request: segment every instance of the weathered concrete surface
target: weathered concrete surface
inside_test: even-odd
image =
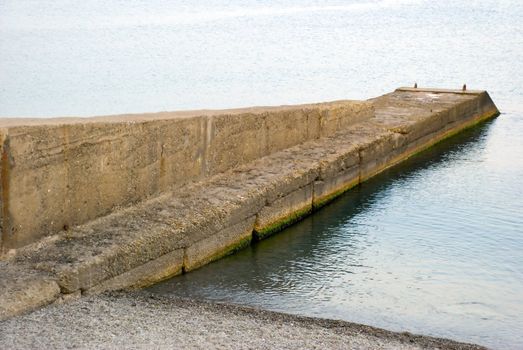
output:
[[[388,167],[462,129],[499,113],[486,92],[466,93],[397,90],[390,94],[371,100],[376,112],[375,117],[348,127],[332,136],[314,139],[251,161],[220,173],[166,192],[160,196],[114,212],[83,225],[69,227],[68,231],[34,245],[21,248],[6,258],[5,265],[25,271],[28,280],[33,276],[45,276],[60,287],[62,298],[80,293],[97,293],[106,290],[143,286],[198,267],[232,252],[250,243],[252,239],[261,239],[320,207],[346,190]],[[0,280],[9,280],[13,277],[3,275],[10,269],[1,268]],[[37,306],[29,303],[27,309]]]
[[[333,134],[374,115],[372,104],[361,101],[338,101],[327,103],[277,107],[264,107],[216,111],[196,111],[101,117],[84,119],[0,119],[1,174],[0,199],[2,211],[0,217],[0,252],[26,245],[42,237],[86,222],[109,213],[118,207],[125,207],[189,182],[199,180],[306,141]]]
[[[251,244],[253,224],[256,217],[252,216],[232,226],[223,229],[212,235],[192,244],[186,249],[183,264],[184,271],[188,272],[236,251]]]
[[[366,169],[362,171],[361,179],[362,181],[390,166],[394,165],[407,157],[420,151],[466,128],[482,121],[499,115],[499,111],[491,99],[487,92],[474,90],[468,91],[437,89],[422,89],[400,88],[394,92],[371,100],[376,108],[376,116],[372,119],[373,123],[393,133],[390,137],[383,136],[382,142],[388,142],[392,146],[390,153],[382,153],[387,160],[386,162],[374,159],[377,163],[374,170]],[[376,152],[374,149],[369,152]]]
[[[348,322],[302,317],[242,307],[151,295],[144,291],[127,294],[122,293],[89,297],[64,305],[55,305],[27,315],[0,322],[0,348],[5,349],[152,349],[347,349],[435,349],[480,350],[484,347],[407,333],[397,333]]]
[[[83,294],[97,294],[107,290],[136,289],[148,286],[176,275],[181,274],[183,265],[184,249],[177,249],[170,253],[166,254],[115,277],[106,280],[85,292]],[[80,292],[80,290],[72,294]],[[63,294],[66,296],[71,294]]]
[[[272,234],[297,221],[301,218],[309,214],[312,210],[313,188],[313,183],[310,183],[287,194],[269,203],[258,213],[254,229],[256,239],[260,240],[267,237]]]
[[[56,300],[60,295],[60,289],[55,280],[46,274],[32,270],[27,270],[20,266],[5,263],[0,261],[0,271],[2,271],[0,275],[0,321],[4,318],[46,305]]]

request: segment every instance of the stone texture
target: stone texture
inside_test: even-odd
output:
[[[195,111],[102,117],[85,119],[43,119],[37,120],[15,119],[0,119],[0,138],[2,150],[1,175],[2,236],[0,240],[0,252],[26,245],[46,236],[107,214],[120,207],[126,207],[185,184],[215,175],[273,153],[322,136],[327,136],[374,115],[372,104],[362,101],[338,101],[330,103],[217,111]]]
[[[320,110],[320,136],[324,137],[333,135],[341,130],[345,130],[350,127],[361,122],[369,119],[368,111],[365,105],[352,104],[351,106],[347,108],[340,106],[332,106],[331,108],[324,110]],[[372,115],[374,115],[374,111],[372,111]]]
[[[174,251],[117,276],[110,279],[106,280],[92,288],[87,290],[84,294],[98,294],[106,291],[110,291],[133,288],[131,289],[143,288],[159,282],[182,273],[184,253],[184,249],[178,249]]]
[[[86,297],[66,305],[57,305],[0,323],[0,348],[12,350],[21,349],[221,349],[249,350],[254,349],[304,349],[417,350],[421,349],[486,350],[481,346],[403,332],[395,332],[348,322],[291,315],[232,305],[155,295],[142,291],[130,293],[115,293]]]
[[[282,229],[297,221],[304,216],[308,215],[312,210],[313,187],[312,182],[273,201],[266,206],[258,213],[254,227],[255,234],[257,239],[261,239]]]
[[[375,108],[375,117],[354,124],[327,137],[316,138],[247,162],[250,157],[256,157],[256,147],[241,162],[224,165],[227,157],[209,159],[201,156],[199,181],[168,189],[161,195],[113,212],[81,225],[70,225],[61,233],[3,255],[0,261],[0,306],[10,314],[31,309],[55,300],[75,299],[80,293],[97,293],[104,290],[143,286],[181,272],[192,270],[248,244],[252,238],[261,239],[295,221],[362,181],[437,142],[465,128],[499,113],[486,92],[470,93],[408,91],[399,90],[371,101]],[[62,156],[60,148],[31,141],[24,143],[13,136],[14,143],[19,142],[16,152],[9,151],[10,141],[5,136],[2,145],[2,175],[2,194],[2,240],[12,242],[12,223],[22,218],[11,215],[12,192],[8,188],[19,180],[9,176],[9,172],[29,165],[17,160],[20,154],[31,155],[31,150],[42,155],[33,160],[44,169]],[[315,137],[321,134],[321,123],[327,113],[333,124],[342,122],[329,112],[338,105],[328,104],[323,113],[311,107],[301,107],[304,117],[288,106],[269,111],[275,113],[298,113],[292,118],[306,118],[309,128],[307,133]],[[210,119],[223,120],[225,126],[229,117],[207,111],[205,119],[195,130],[211,138],[225,131],[213,131]],[[268,111],[255,109],[236,113],[247,118],[256,111],[265,124]],[[209,164],[220,164],[224,167],[239,165],[215,175],[210,175]],[[27,193],[39,178],[29,167],[28,173],[33,174],[24,183]],[[247,129],[234,129],[239,143],[249,140]],[[79,122],[79,126],[96,127],[98,122]],[[143,164],[130,160],[135,156],[130,154],[123,164]],[[173,116],[169,122],[186,122],[188,116],[178,119]],[[289,127],[284,122],[279,128],[282,133]],[[61,127],[50,127],[49,133],[57,132]],[[215,144],[228,147],[222,134],[222,141]],[[30,222],[31,208],[23,222]],[[187,133],[182,139],[191,140],[188,126]],[[139,123],[156,123],[154,118]],[[44,157],[46,147],[53,151]],[[233,152],[234,148],[224,148],[224,152]],[[202,151],[213,143],[208,141]],[[0,135],[5,135],[5,129],[0,129]],[[277,147],[288,147],[284,142]],[[153,143],[156,139],[144,138]],[[152,168],[145,164],[141,169]],[[28,134],[18,133],[23,138]]]
[[[4,226],[4,248],[16,248],[32,242],[41,237],[107,214],[117,206],[125,206],[136,202],[167,189],[168,185],[176,183],[181,184],[201,177],[201,120],[196,117],[168,122],[164,121],[141,123],[93,123],[65,125],[46,125],[10,127],[8,136],[9,148],[8,176],[5,180],[8,184],[10,202],[2,204],[9,224]]]
[[[398,138],[396,134],[387,131],[379,133],[372,141],[363,145],[360,149],[360,181],[364,181],[369,178],[380,172],[387,167],[391,165],[391,159],[398,154],[397,149],[401,147],[401,142],[403,137]]]
[[[211,236],[194,243],[186,248],[183,263],[184,271],[188,272],[234,252],[247,246],[251,243],[253,229],[255,217],[253,216],[230,227],[224,229]]]
[[[313,207],[317,209],[324,205],[345,191],[359,184],[360,180],[360,144],[353,135],[348,136],[335,140],[344,140],[344,142],[339,142],[333,147],[334,151],[327,155],[321,160],[319,174],[317,178],[314,182],[313,197]]]
[[[0,261],[0,320],[43,306],[52,302],[60,295],[60,289],[57,283],[49,276],[23,267],[5,263]]]

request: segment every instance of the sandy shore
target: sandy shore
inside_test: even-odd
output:
[[[55,304],[37,311],[0,322],[0,349],[52,348],[56,349],[75,348],[116,348],[139,349],[149,348],[212,349],[423,349],[484,349],[479,346],[454,342],[449,340],[414,335],[407,333],[396,333],[362,325],[339,321],[303,317],[243,307],[154,295],[144,291],[130,293],[114,293],[83,298],[67,304]]]

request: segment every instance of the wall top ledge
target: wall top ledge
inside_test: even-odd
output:
[[[255,114],[261,114],[271,112],[283,112],[287,111],[315,109],[326,110],[336,108],[352,106],[356,107],[371,106],[370,102],[357,100],[338,100],[328,102],[292,105],[270,106],[261,106],[241,108],[223,109],[219,110],[209,109],[159,112],[147,113],[133,113],[112,115],[85,117],[75,117],[71,116],[67,117],[38,118],[30,117],[0,117],[0,128],[6,128],[23,126],[66,125],[96,123],[135,123],[164,120],[182,119],[187,118],[226,115]]]

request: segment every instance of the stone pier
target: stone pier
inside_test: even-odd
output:
[[[462,130],[500,114],[486,91],[399,88],[390,94],[366,101],[340,101],[316,104],[217,111],[198,111],[86,118],[40,119],[0,119],[1,162],[0,311],[0,319],[55,301],[63,301],[107,290],[143,287],[181,273],[188,272],[275,233],[317,210],[344,192],[391,166]]]

